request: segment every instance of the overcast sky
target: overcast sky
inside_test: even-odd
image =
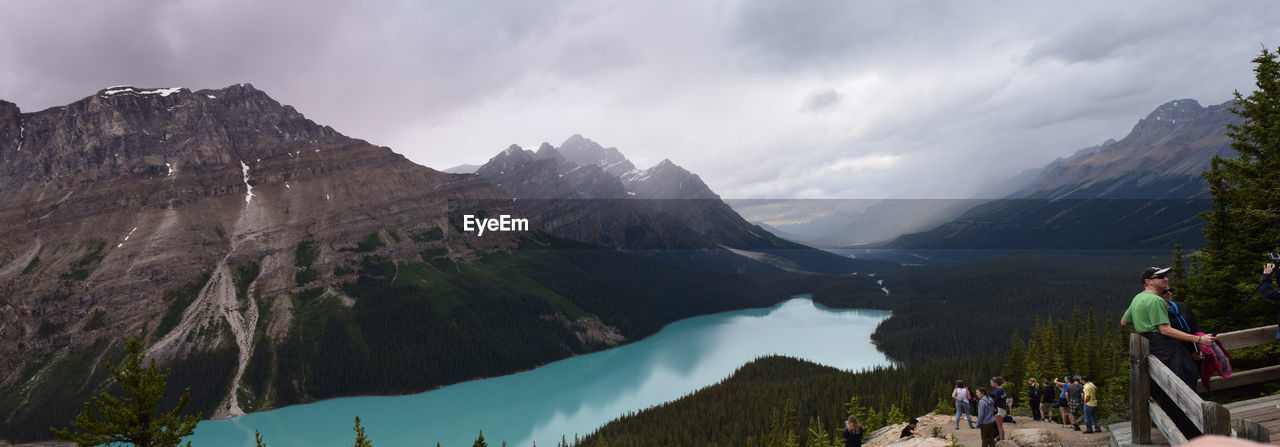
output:
[[[1280,48],[1280,9],[1274,1],[1078,1],[1053,3],[1017,1],[688,1],[367,1],[127,0],[0,3],[0,97],[30,112],[75,101],[108,86],[218,88],[247,81],[320,123],[400,152],[416,162],[441,170],[462,163],[481,163],[514,142],[531,149],[543,141],[558,145],[575,132],[620,150],[643,169],[667,157],[694,172],[725,198],[964,198],[984,184],[1126,134],[1136,121],[1166,101],[1188,97],[1207,105],[1228,101],[1233,90],[1252,91],[1252,60],[1263,47]]]

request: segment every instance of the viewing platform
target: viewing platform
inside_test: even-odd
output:
[[[1206,391],[1203,384],[1197,384],[1197,390],[1192,390],[1176,377],[1161,361],[1150,355],[1147,340],[1138,334],[1130,334],[1130,400],[1132,420],[1109,426],[1111,447],[1161,446],[1179,445],[1188,441],[1171,419],[1151,398],[1151,387],[1156,386],[1165,391],[1188,418],[1202,432],[1236,437],[1266,444],[1280,445],[1280,394],[1226,404],[1203,400],[1198,393]],[[1213,377],[1209,383],[1213,391],[1280,380],[1280,364],[1244,371],[1236,370],[1230,378]],[[1231,351],[1236,349],[1275,343],[1276,325],[1272,325],[1221,334],[1218,338],[1226,350]],[[1153,425],[1159,430],[1151,430]]]

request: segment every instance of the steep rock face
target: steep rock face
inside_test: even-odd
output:
[[[423,249],[436,249],[450,258],[470,258],[476,250],[502,250],[515,242],[499,234],[478,239],[457,229],[459,213],[510,213],[509,197],[473,175],[448,175],[412,163],[388,149],[352,139],[314,123],[247,84],[214,90],[109,88],[73,104],[25,114],[9,103],[0,103],[0,213],[0,323],[0,383],[12,384],[23,364],[64,348],[86,347],[99,338],[141,337],[150,345],[149,354],[163,361],[183,357],[193,350],[233,349],[239,359],[235,385],[254,349],[252,338],[263,308],[281,337],[292,316],[287,295],[349,279],[351,270],[363,256],[375,255],[394,260],[417,258]],[[242,411],[233,388],[217,414],[232,415]],[[316,251],[307,261],[295,256],[304,240]]]

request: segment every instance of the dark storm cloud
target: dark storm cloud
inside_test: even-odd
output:
[[[1245,0],[1227,5],[1187,0],[1081,1],[1064,4],[1006,1],[947,2],[821,0],[786,2],[760,0],[607,2],[603,1],[305,1],[191,0],[166,2],[120,1],[0,2],[0,97],[29,111],[69,103],[113,84],[212,89],[247,81],[313,119],[352,136],[387,145],[415,161],[438,168],[483,161],[511,143],[559,142],[576,132],[622,151],[642,168],[668,157],[696,173],[724,197],[936,197],[938,190],[962,196],[984,182],[1033,167],[1123,134],[1156,106],[1180,97],[1217,105],[1235,89],[1252,90],[1251,60],[1262,47],[1280,47],[1280,11],[1271,0]]]
[[[154,2],[150,1],[10,3],[0,7],[0,14],[9,17],[0,29],[0,59],[4,62],[0,77],[0,96],[28,108],[66,104],[114,83],[152,87],[175,86],[214,88],[248,81],[316,118],[364,131],[381,131],[386,115],[409,114],[430,117],[483,97],[509,83],[529,60],[517,50],[523,41],[553,26],[559,10],[556,2],[506,2],[481,5],[469,2],[407,2],[381,3],[294,0],[265,2],[233,1]]]

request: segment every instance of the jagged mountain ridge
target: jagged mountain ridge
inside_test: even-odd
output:
[[[952,221],[924,232],[901,236],[887,246],[898,248],[1170,248],[1176,244],[1195,247],[1204,243],[1199,231],[1204,225],[1196,215],[1209,207],[1208,188],[1200,173],[1208,168],[1213,156],[1234,157],[1225,126],[1241,122],[1229,109],[1231,102],[1203,107],[1196,100],[1182,99],[1163,104],[1137,123],[1126,137],[1079,151],[1071,157],[1050,163],[1027,186],[1003,199],[978,205]]]
[[[854,262],[779,238],[744,219],[725,203],[696,175],[666,159],[646,170],[639,170],[615,148],[606,148],[580,135],[572,135],[558,148],[543,142],[536,152],[512,145],[489,160],[475,172],[518,200],[515,207],[534,221],[535,226],[557,236],[573,240],[643,253],[674,261],[680,265],[747,271],[770,270],[852,271]]]

